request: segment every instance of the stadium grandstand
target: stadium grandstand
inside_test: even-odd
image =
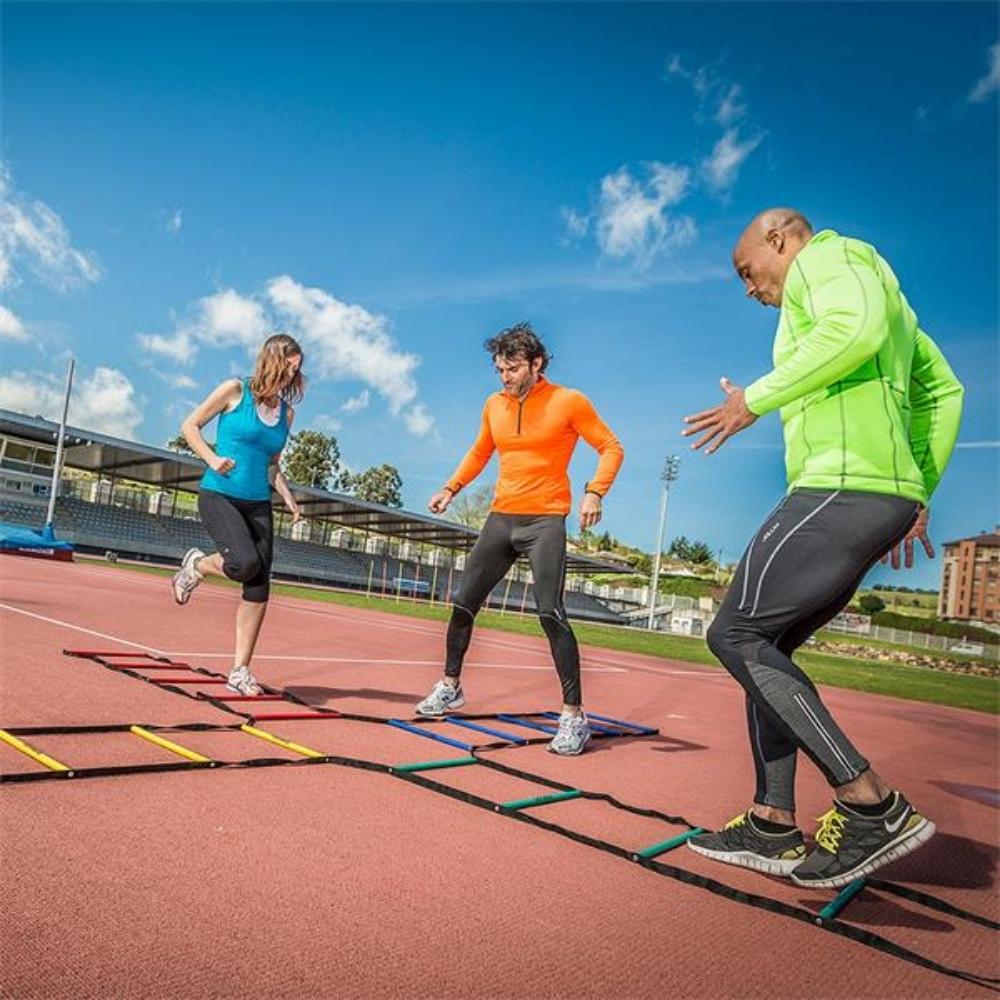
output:
[[[465,559],[479,532],[463,525],[421,514],[371,503],[317,488],[292,484],[292,491],[306,518],[293,526],[279,503],[275,510],[274,579],[380,594],[398,595],[447,602],[461,579]],[[212,545],[197,516],[197,488],[205,465],[195,456],[67,426],[59,489],[53,521],[59,537],[83,552],[174,566],[191,545],[210,550]],[[46,521],[59,425],[43,418],[0,409],[0,522],[39,529]],[[570,618],[623,625],[625,618],[579,587],[583,577],[597,573],[621,573],[623,566],[569,552],[565,605]],[[531,612],[535,609],[528,565],[520,561],[490,595],[489,607]]]

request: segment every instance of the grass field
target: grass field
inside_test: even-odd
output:
[[[803,650],[795,658],[815,683],[994,713],[1000,712],[1000,679],[958,674],[898,664],[871,661]],[[581,643],[599,647],[709,665],[721,669],[702,639],[669,634],[574,622],[574,630]],[[360,593],[299,586],[276,582],[271,589],[278,594],[444,622],[450,615],[450,607],[377,596],[370,598]],[[488,611],[481,613],[478,620],[483,626],[513,633],[542,636],[541,628],[533,616]],[[130,563],[120,568],[166,576],[174,571],[160,567]],[[229,581],[211,577],[211,585],[237,586]]]

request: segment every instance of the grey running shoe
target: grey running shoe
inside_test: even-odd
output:
[[[584,714],[574,715],[565,711],[560,715],[558,731],[546,749],[560,755],[580,755],[591,738],[591,733],[588,721]]]
[[[264,691],[247,666],[236,666],[230,672],[226,685],[227,689],[235,693],[246,696],[256,696]]]
[[[465,703],[464,694],[460,683],[453,687],[440,679],[434,686],[430,694],[415,707],[415,713],[422,716],[441,716],[462,707]]]
[[[881,817],[863,816],[839,802],[819,820],[821,824],[816,835],[817,846],[802,863],[795,868],[791,876],[793,882],[799,886],[825,889],[841,887],[913,851],[928,841],[936,831],[935,824],[916,812],[901,793],[895,791],[893,803]]]
[[[695,852],[720,862],[748,868],[771,875],[788,876],[805,858],[806,851],[802,833],[797,828],[786,833],[774,834],[761,831],[753,822],[752,810],[735,818],[724,826],[722,830],[697,836],[687,841],[687,846]]]
[[[193,591],[204,579],[203,575],[195,569],[195,563],[206,554],[197,548],[191,548],[185,554],[182,560],[180,570],[173,576],[171,585],[174,598],[178,604],[183,605],[188,602]]]

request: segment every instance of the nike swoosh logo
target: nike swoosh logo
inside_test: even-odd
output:
[[[885,824],[886,830],[890,833],[894,833],[898,831],[903,824],[909,817],[911,813],[910,809],[904,810],[904,812],[895,823],[889,823],[887,820]]]

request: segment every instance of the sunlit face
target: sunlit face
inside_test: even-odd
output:
[[[789,262],[788,256],[781,251],[786,247],[783,241],[776,241],[757,236],[743,236],[733,255],[733,263],[739,277],[743,281],[747,296],[766,306],[780,307],[784,282]]]
[[[495,370],[500,378],[505,394],[515,398],[520,398],[527,394],[538,379],[543,359],[539,358],[529,362],[525,357],[505,358],[498,355],[494,359]]]

